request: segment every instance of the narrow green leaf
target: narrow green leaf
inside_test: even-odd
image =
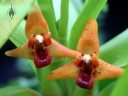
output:
[[[59,32],[58,30],[59,34],[59,39],[61,43],[65,45],[66,44],[67,34],[68,23],[68,19],[69,15],[68,16],[69,10],[69,0],[61,0],[61,13],[59,23]]]
[[[58,36],[56,25],[56,21],[55,14],[53,8],[52,1],[50,0],[38,0],[38,3],[45,18],[48,23],[51,34],[52,32],[52,36],[55,40],[56,38],[57,40]]]
[[[7,1],[9,2],[2,0],[4,1],[0,3],[0,10],[1,8],[0,15],[0,49],[3,45],[8,39],[11,34],[16,28],[21,21],[30,9],[32,4],[34,1],[35,0],[20,0],[14,1],[16,0],[11,0],[11,2]],[[14,15],[12,19],[11,18],[9,15],[9,11],[11,7],[11,3],[12,5],[12,7],[14,11]],[[27,6],[24,6],[25,5]],[[26,10],[23,10],[24,9]]]
[[[101,47],[100,53],[100,57],[106,61],[114,65],[124,67],[127,63],[128,65],[128,58],[127,60],[128,56],[127,53],[128,55],[128,45],[127,47],[128,41],[128,29],[126,30],[111,40],[102,46]]]
[[[102,90],[101,91],[99,96],[110,96],[110,94],[112,91],[112,90],[116,83],[114,82],[112,83],[111,83]]]
[[[98,15],[105,4],[107,0],[86,0],[86,1],[82,10],[73,27],[71,32],[70,43],[70,48],[75,49],[76,49],[77,44],[83,29],[86,23],[89,18],[97,18]]]
[[[78,13],[76,9],[75,10],[75,6],[73,6],[73,2],[74,0],[73,1],[69,0],[69,17],[68,26],[67,39],[67,45],[69,46],[70,37],[72,28],[78,16]]]
[[[51,5],[49,6],[51,6],[52,14],[55,16],[54,8],[53,3],[54,1],[53,0],[49,0]],[[56,17],[53,18],[56,19]]]
[[[127,96],[128,94],[127,89],[128,91],[128,67],[127,67],[124,72],[122,76],[121,76],[117,82],[117,83],[114,88],[110,96]]]
[[[17,96],[15,95],[20,96],[24,96],[21,94],[25,94],[25,96],[40,96],[42,95],[37,92],[31,89],[23,87],[17,86],[8,86],[10,87],[5,87],[0,89],[0,96]]]

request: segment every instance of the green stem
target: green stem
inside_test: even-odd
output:
[[[59,28],[58,35],[59,33],[59,38],[60,42],[64,45],[66,45],[67,33],[68,22],[69,16],[68,17],[69,9],[69,0],[61,0],[61,11],[60,15]]]
[[[44,96],[63,96],[63,95],[62,91],[60,87],[56,81],[51,81],[47,80],[47,75],[49,72],[49,68],[42,68],[37,70],[38,78],[42,93]]]

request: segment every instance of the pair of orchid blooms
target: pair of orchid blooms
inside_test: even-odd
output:
[[[19,48],[14,49],[6,52],[7,57],[8,56],[17,57],[21,57],[30,59],[34,60],[35,65],[37,68],[41,68],[47,66],[51,63],[52,59],[52,57],[62,57],[73,58],[72,62],[70,62],[55,70],[48,75],[48,79],[51,80],[66,78],[75,78],[76,80],[76,84],[80,87],[86,89],[92,89],[94,84],[94,80],[101,80],[110,78],[114,78],[118,77],[122,74],[123,70],[122,68],[116,67],[111,65],[104,61],[99,58],[98,59],[99,49],[98,29],[98,27],[97,23],[95,19],[89,19],[78,42],[77,46],[77,50],[75,51],[71,49],[67,48],[59,43],[55,40],[51,38],[51,35],[49,31],[48,25],[38,6],[35,5],[35,10],[31,12],[28,13],[28,15],[25,30],[26,35],[28,39],[28,41]]]

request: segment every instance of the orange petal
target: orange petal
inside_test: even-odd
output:
[[[100,80],[112,78],[116,78],[120,76],[122,74],[123,70],[124,69],[114,66],[113,66],[104,61],[99,59],[99,66],[96,70],[94,74],[94,76],[93,74],[95,80]],[[70,78],[77,78],[77,77],[79,73],[79,68],[74,64],[76,63],[72,62],[70,63],[69,63],[59,68],[52,72],[48,75],[48,79],[53,80],[57,79]]]
[[[33,59],[33,55],[34,57],[33,53],[34,54],[31,48],[29,48],[27,43],[26,43],[19,48],[14,49],[6,52],[5,55],[13,57],[19,57],[24,58]]]
[[[78,51],[83,53],[90,54],[96,52],[97,56],[99,52],[99,46],[98,31],[98,27],[97,23],[95,19],[90,19],[86,24],[86,25],[82,34],[79,40],[77,48]]]
[[[65,47],[56,41],[52,39],[52,43],[51,44],[48,48],[48,50],[52,57],[65,57],[78,59],[81,58],[82,54],[81,56],[81,53],[78,52]],[[8,56],[15,57],[19,57],[24,58],[33,59],[34,55],[34,53],[31,48],[28,47],[28,43],[26,43],[19,48],[17,48],[13,50],[7,51],[5,54]]]
[[[79,72],[78,73],[79,70],[77,66],[76,66],[74,62],[69,62],[71,63],[66,64],[63,66],[50,73],[48,76],[48,79],[51,80],[59,79],[66,78],[73,78],[77,77],[77,76]]]
[[[120,76],[122,74],[123,70],[123,69],[112,65],[107,63],[108,62],[102,61],[104,60],[99,59],[99,66],[96,70],[95,77],[94,76],[95,80],[100,80],[112,78],[116,78]]]
[[[35,35],[40,34],[43,32],[48,32],[49,31],[47,22],[46,21],[42,13],[41,12],[41,11],[38,6],[39,5],[33,5],[35,6],[35,10],[32,12],[28,13],[28,15],[25,29],[26,35],[29,39],[31,35]]]
[[[82,54],[81,56],[81,53],[78,52],[70,49],[64,46],[53,39],[52,38],[52,43],[48,48],[48,49],[50,53],[53,57],[62,57],[75,58],[73,59],[77,58],[77,59],[81,58]]]

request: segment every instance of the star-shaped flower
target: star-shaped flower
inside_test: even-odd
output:
[[[80,59],[75,59],[71,62],[70,62],[55,70],[48,75],[48,79],[51,80],[66,78],[75,78],[76,80],[77,85],[82,88],[88,89],[92,89],[93,87],[93,81],[95,80],[99,80],[111,78],[115,78],[120,76],[122,74],[123,70],[123,69],[112,65],[104,61],[99,58],[98,59],[99,50],[99,46],[98,31],[98,27],[97,23],[95,19],[90,19],[87,23],[81,36],[78,43],[77,47],[77,51],[81,53]]]
[[[38,5],[35,4],[34,6],[35,10],[31,12],[28,13],[27,22],[26,21],[25,32],[28,39],[29,40],[25,43],[19,48],[14,49],[5,53],[7,56],[16,57],[21,57],[31,59],[33,59],[35,64],[37,68],[41,68],[46,66],[50,64],[52,59],[52,57],[63,57],[76,58],[81,54],[78,52],[65,47],[59,43],[55,40],[51,38],[51,33],[49,31],[48,25],[38,6]]]
[[[28,41],[25,43],[19,48],[9,51],[6,52],[6,55],[14,57],[22,57],[30,59],[33,59],[35,64],[37,68],[40,68],[48,65],[51,63],[52,57],[66,57],[75,59],[71,62],[67,64],[52,72],[48,75],[48,78],[52,80],[54,79],[69,78],[76,78],[76,81],[77,85],[83,88],[90,89],[93,87],[93,80],[98,80],[110,78],[114,78],[120,76],[123,71],[123,69],[118,67],[113,66],[102,60],[98,58],[99,50],[99,46],[98,33],[97,24],[96,20],[92,19],[89,20],[86,25],[77,46],[77,51],[75,51],[65,47],[59,43],[55,40],[51,38],[51,35],[49,31],[48,25],[39,8],[36,4],[35,6],[35,10],[29,13],[28,16],[25,30]]]

